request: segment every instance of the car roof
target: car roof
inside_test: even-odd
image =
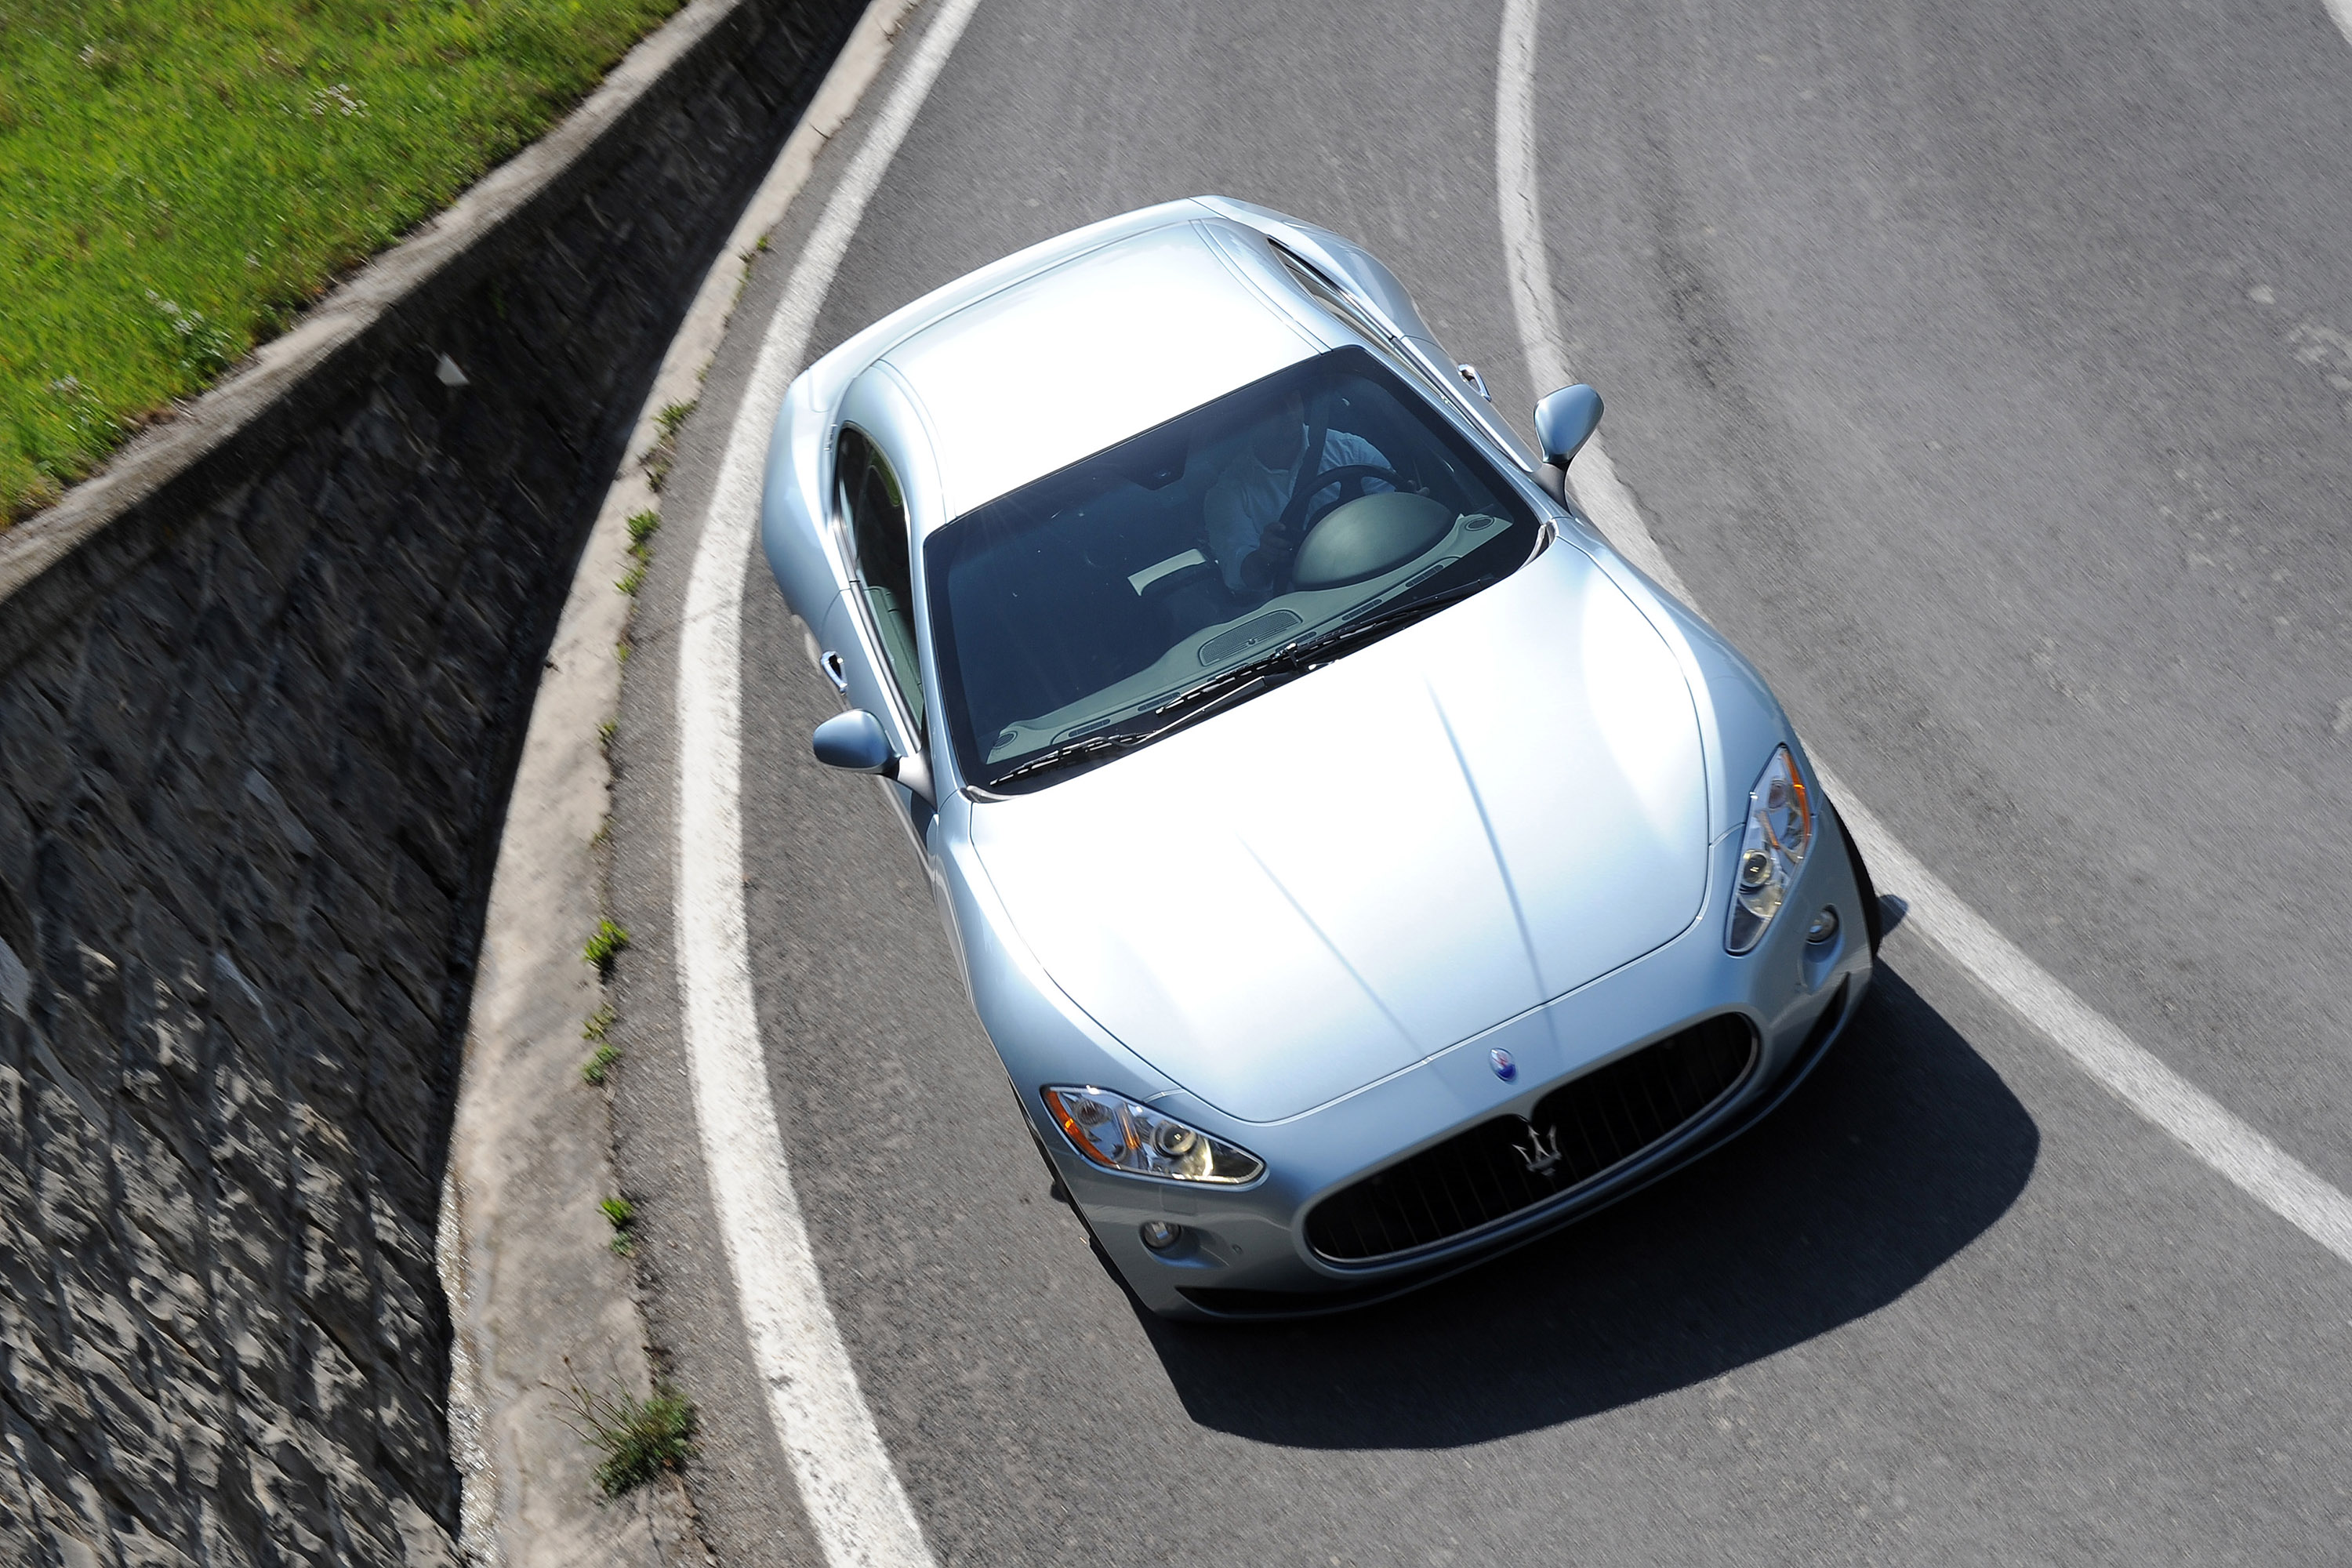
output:
[[[1273,261],[1239,237],[1227,244],[1222,222],[1179,221],[1127,235],[1030,275],[923,326],[890,347],[881,358],[916,404],[933,447],[944,503],[934,525],[1325,349],[1271,275]]]

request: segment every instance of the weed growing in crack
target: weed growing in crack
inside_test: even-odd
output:
[[[667,1384],[656,1383],[649,1395],[642,1400],[618,1388],[608,1394],[593,1394],[575,1379],[563,1395],[568,1413],[562,1419],[581,1439],[604,1456],[593,1470],[593,1479],[607,1499],[616,1499],[669,1471],[678,1470],[693,1451],[697,1414],[693,1403]]]
[[[677,438],[682,426],[692,414],[697,405],[695,401],[669,404],[656,414],[656,438],[639,461],[654,491],[659,492],[676,461]]]
[[[630,933],[608,918],[600,921],[597,927],[583,946],[583,961],[595,966],[601,971],[608,970],[615,955],[630,944]]]
[[[634,596],[642,586],[651,558],[650,541],[660,526],[658,512],[648,510],[632,515],[625,521],[631,540],[628,551],[633,564],[614,586],[623,593]],[[678,405],[672,407],[688,407],[692,405]]]
[[[595,1045],[595,1048],[581,1068],[582,1079],[591,1086],[601,1087],[606,1082],[613,1069],[622,1059],[623,1052],[606,1038],[609,1029],[618,1017],[614,1010],[609,1004],[603,1004],[583,1022],[583,1037]]]
[[[617,1255],[626,1258],[634,1254],[635,1238],[631,1228],[636,1217],[633,1204],[624,1196],[613,1196],[601,1201],[600,1207],[613,1227],[614,1235],[610,1243],[611,1249]]]

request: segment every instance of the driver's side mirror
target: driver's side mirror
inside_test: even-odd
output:
[[[852,772],[873,774],[891,774],[897,760],[880,721],[872,713],[862,709],[843,712],[819,725],[813,733],[812,744],[815,758],[826,765]]]
[[[1598,430],[1603,405],[1600,394],[1589,384],[1578,384],[1553,392],[1540,400],[1534,410],[1534,420],[1544,461],[1536,477],[1556,498],[1565,500],[1566,469],[1575,456]]]
[[[926,760],[920,755],[900,756],[894,752],[880,721],[870,711],[860,709],[841,713],[821,723],[812,734],[812,749],[817,760],[830,767],[890,778],[928,800],[933,798],[933,788]]]

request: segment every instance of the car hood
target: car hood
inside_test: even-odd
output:
[[[1328,1102],[1641,956],[1687,928],[1706,884],[1707,794],[1694,696],[1671,649],[1625,595],[1580,552],[1558,545],[1499,584],[1312,674],[1142,750],[1034,794],[974,806],[971,841],[1014,926],[1056,985],[1120,1042],[1203,1100],[1244,1121],[1276,1121]]]

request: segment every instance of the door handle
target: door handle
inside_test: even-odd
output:
[[[845,661],[837,652],[827,650],[820,655],[820,665],[838,693],[846,693],[847,684]]]

